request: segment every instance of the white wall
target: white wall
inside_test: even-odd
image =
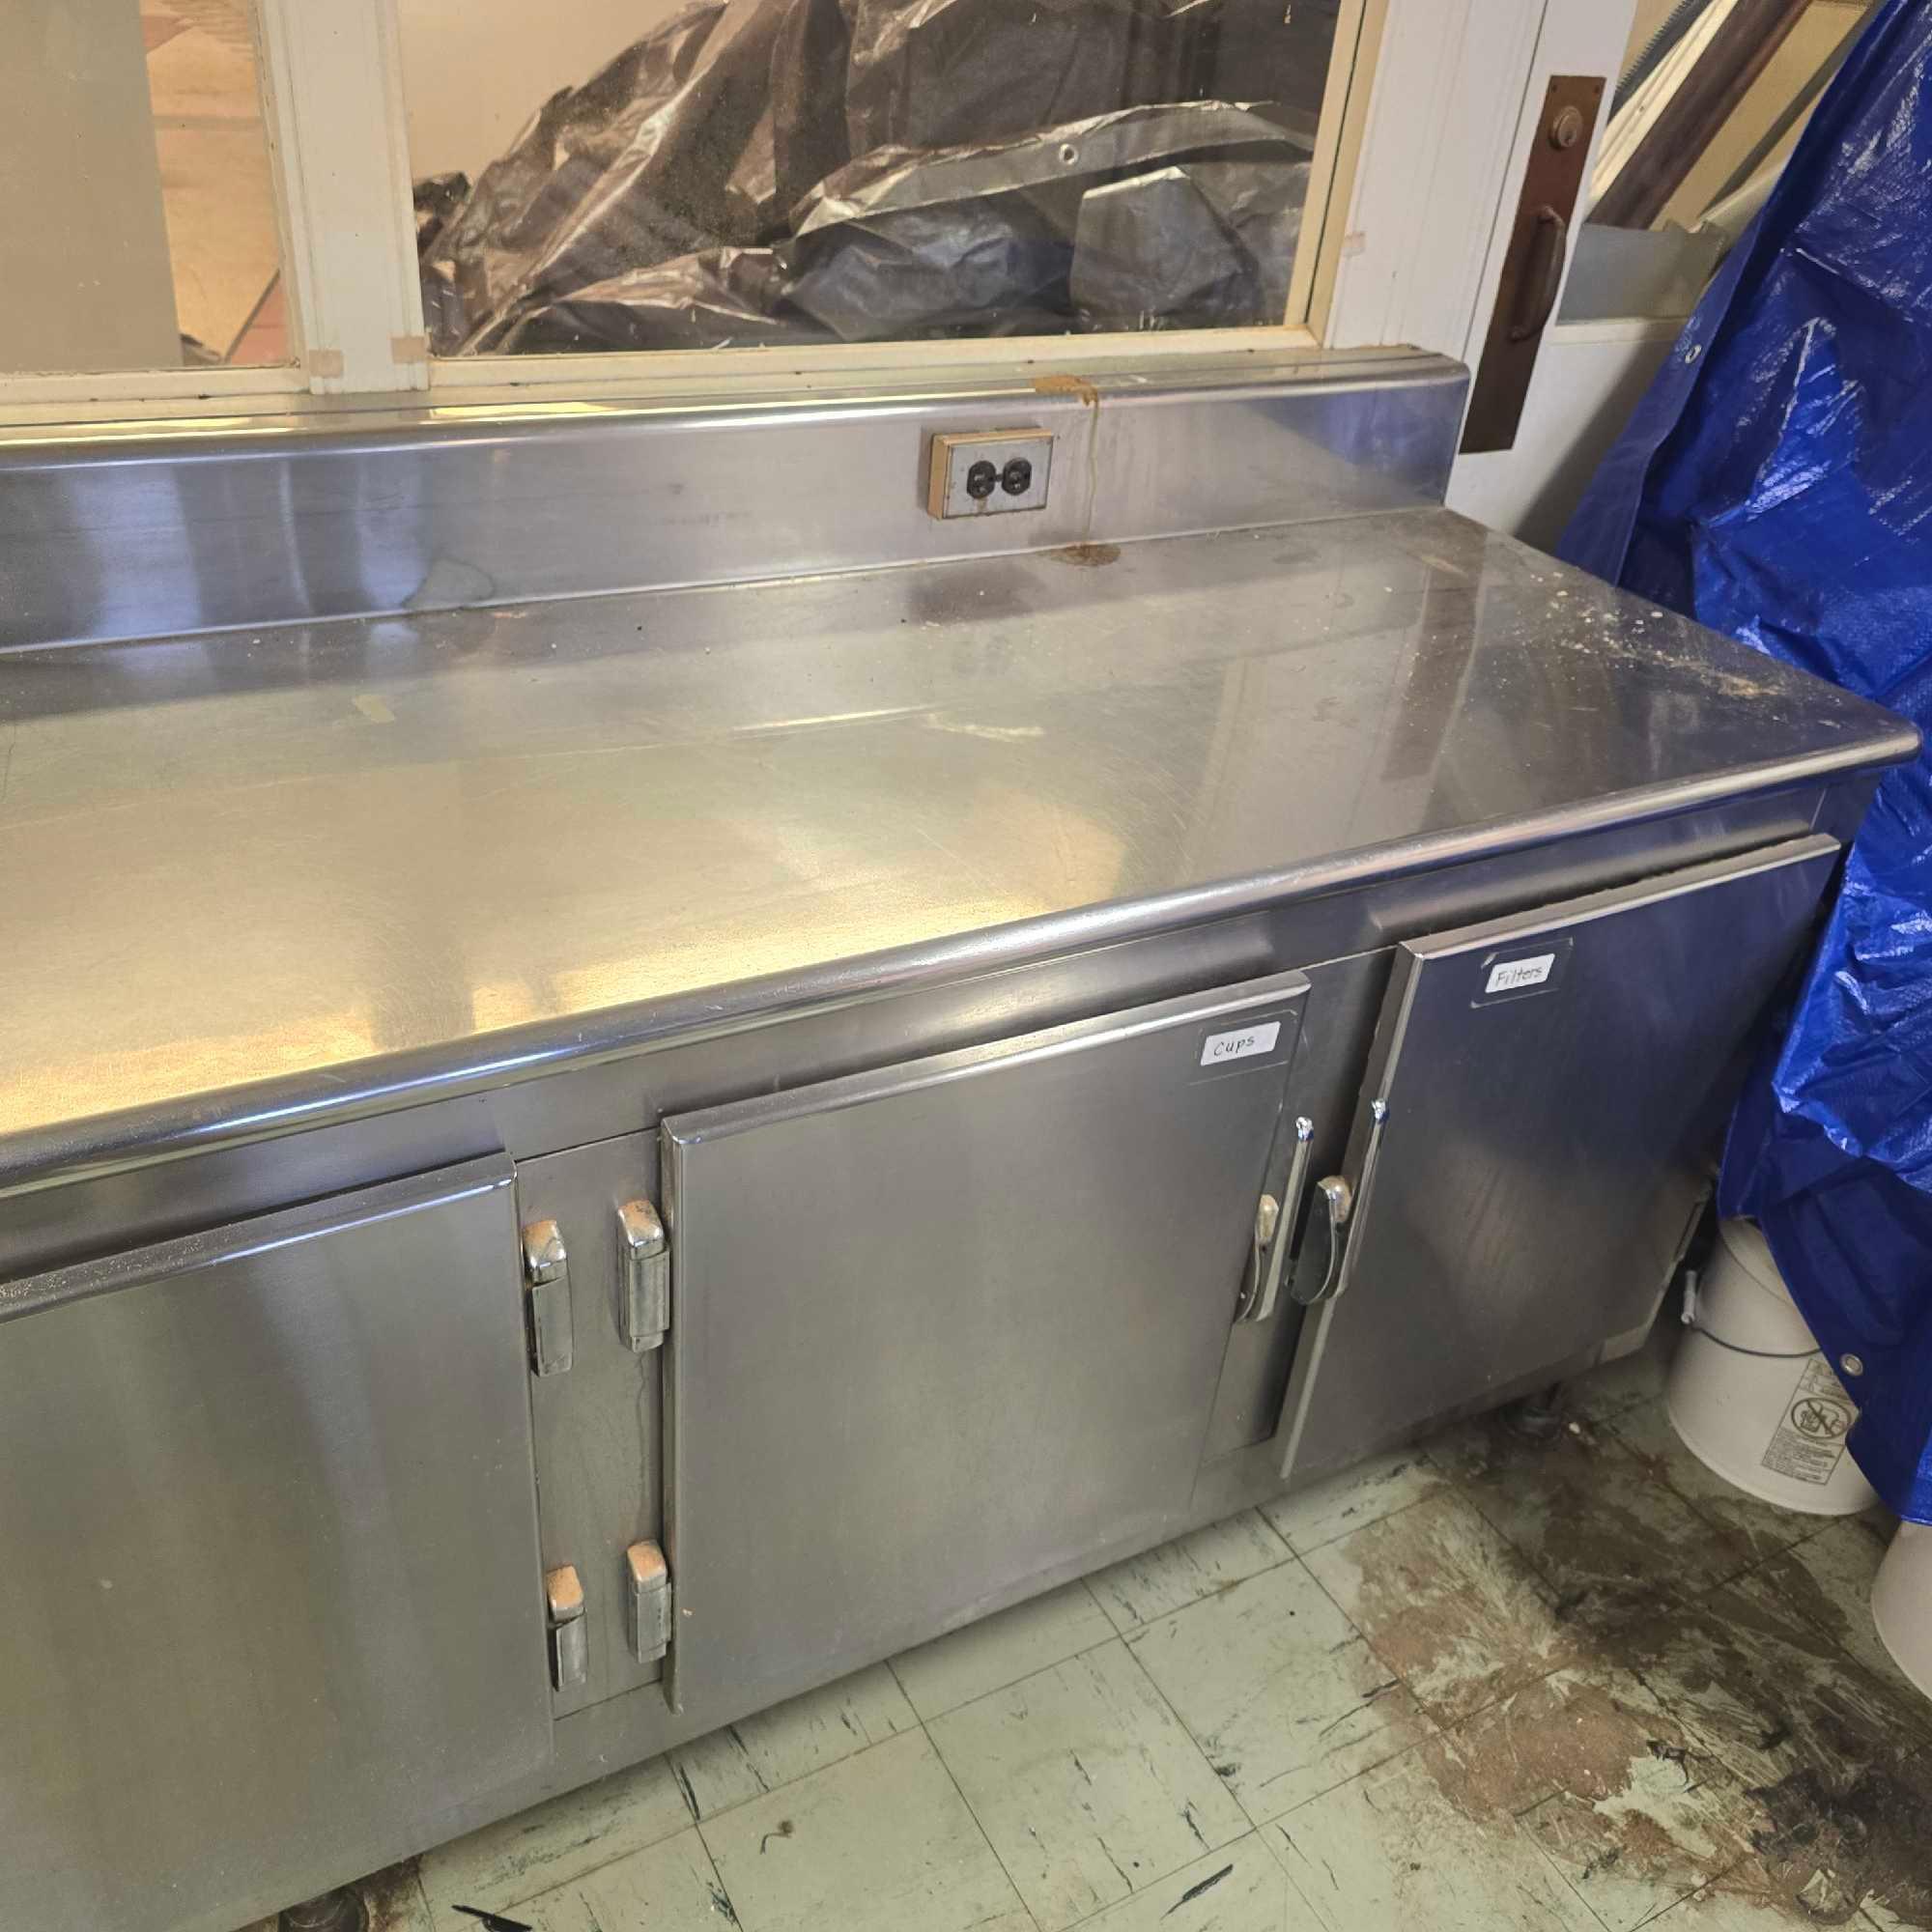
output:
[[[1591,479],[1673,347],[1682,327],[1681,322],[1632,320],[1553,326],[1546,332],[1516,444],[1511,451],[1458,459],[1447,497],[1449,507],[1545,549],[1553,548]]]
[[[532,5],[530,0],[397,0],[412,174],[417,177],[460,168],[472,177],[505,149],[545,99],[559,88],[579,84],[632,42],[679,11],[687,0],[554,0],[551,6]]]

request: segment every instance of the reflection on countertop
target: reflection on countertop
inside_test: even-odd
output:
[[[1868,705],[1614,591],[1446,512],[1429,510],[1125,546],[1100,565],[1050,553],[845,575],[19,653],[0,659],[0,880],[14,908],[34,907],[34,944],[14,950],[0,1032],[0,1134],[16,1134],[280,1075],[327,1075],[369,1057],[440,1048],[763,979],[803,998],[829,965],[1003,928],[988,964],[1264,903],[1378,870],[1561,833],[1579,811],[1641,811],[1899,756],[1910,730]]]

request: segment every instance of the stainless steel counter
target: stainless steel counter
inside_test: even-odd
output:
[[[1512,1395],[1577,1372],[1644,1331],[1708,1190],[1707,1156],[1760,1018],[1803,947],[1881,766],[1915,750],[1909,725],[1433,507],[1454,447],[1462,372],[1423,357],[1223,380],[640,416],[266,433],[263,441],[0,454],[0,572],[21,593],[0,623],[0,893],[14,913],[0,1017],[0,1919],[68,1932],[221,1932]],[[1052,509],[938,526],[906,487],[933,435],[1030,420],[1056,438]],[[245,614],[301,621],[110,641]]]
[[[35,937],[12,952],[0,1030],[0,1174],[44,1167],[78,1120],[145,1115],[242,1084],[277,1079],[276,1105],[327,1114],[385,1056],[436,1054],[450,1076],[567,1058],[596,1013],[601,1041],[837,992],[865,958],[900,979],[1043,955],[1415,867],[1906,755],[1911,734],[1890,717],[1436,509],[1267,529],[811,579],[16,653],[0,659],[0,886]],[[250,1110],[242,1094],[197,1113],[206,1131]]]

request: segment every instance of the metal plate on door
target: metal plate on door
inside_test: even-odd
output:
[[[1462,447],[1463,455],[1508,450],[1515,442],[1546,328],[1554,314],[1568,260],[1571,229],[1605,86],[1604,76],[1555,75],[1550,78],[1531,144],[1486,343],[1473,386]]]

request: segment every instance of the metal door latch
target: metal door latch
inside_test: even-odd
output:
[[[670,1578],[664,1552],[656,1542],[640,1541],[631,1546],[626,1553],[626,1591],[628,1631],[634,1657],[639,1663],[647,1663],[665,1656],[669,1644],[671,1626]]]
[[[523,1228],[524,1263],[528,1289],[532,1370],[539,1377],[569,1371],[573,1357],[573,1335],[566,1250],[556,1221],[543,1218]]]
[[[1292,1242],[1306,1186],[1313,1136],[1313,1122],[1304,1116],[1293,1119],[1294,1146],[1283,1202],[1266,1193],[1262,1196],[1256,1218],[1249,1268],[1243,1293],[1236,1308],[1236,1322],[1262,1322],[1271,1318],[1277,1304],[1285,1259]]]
[[[587,1629],[584,1618],[585,1603],[581,1579],[574,1566],[565,1565],[546,1572],[545,1580],[552,1683],[558,1693],[583,1686],[587,1678]]]
[[[1350,1223],[1360,1201],[1366,1196],[1378,1155],[1389,1111],[1386,1099],[1377,1098],[1370,1106],[1371,1126],[1359,1179],[1352,1186],[1344,1176],[1326,1177],[1316,1184],[1324,1213],[1313,1226],[1326,1230],[1319,1249],[1311,1252],[1320,1259],[1305,1259],[1291,1289],[1293,1300],[1310,1307],[1334,1299],[1346,1286],[1345,1255]]]
[[[639,1198],[618,1207],[620,1299],[624,1338],[632,1350],[640,1353],[661,1346],[669,1325],[669,1246],[664,1223],[651,1201]]]

